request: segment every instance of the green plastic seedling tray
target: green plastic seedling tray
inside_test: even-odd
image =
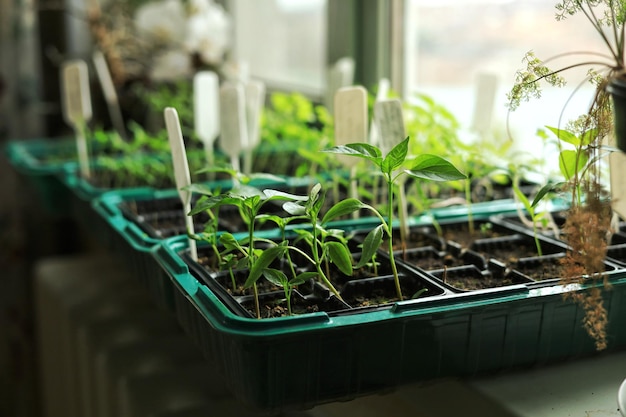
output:
[[[15,168],[22,172],[33,175],[40,174],[47,174],[59,172],[63,169],[64,163],[76,161],[76,145],[75,140],[64,138],[53,139],[49,138],[43,138],[39,139],[11,140],[6,145],[5,151]]]
[[[57,216],[68,216],[70,192],[58,177],[63,171],[66,164],[76,159],[76,149],[75,140],[63,138],[55,139],[45,138],[43,139],[11,140],[6,145],[4,150],[7,157],[12,166],[41,199],[43,207],[51,214]]]
[[[174,202],[179,201],[178,193],[173,189],[161,190],[146,187],[131,189],[108,191],[92,198],[92,211],[97,217],[89,220],[89,230],[93,231],[103,245],[116,253],[120,253],[126,260],[133,272],[154,297],[158,304],[171,309],[173,304],[172,290],[169,279],[159,279],[155,269],[155,264],[152,252],[155,246],[160,244],[164,240],[146,228],[145,222],[139,222],[136,216],[130,216],[124,212],[122,205],[132,202],[153,202],[158,205],[159,201]],[[478,203],[473,206],[474,217],[478,219],[487,217],[497,209],[501,212],[511,212],[515,210],[514,202],[507,200],[487,203]],[[432,213],[410,218],[410,224],[414,225],[431,221],[431,215],[436,216],[439,221],[455,218],[468,211],[465,207],[435,209]],[[379,223],[378,219],[371,217],[365,217],[346,221],[337,221],[332,224],[332,228],[355,229],[370,229]],[[307,183],[308,179],[298,178],[287,178],[279,185],[289,187],[297,187]],[[231,181],[215,181],[212,186],[227,189],[232,186]],[[263,180],[252,182],[257,186],[276,186],[272,181]],[[184,224],[181,219],[181,231],[178,235],[184,235],[183,228]],[[290,225],[287,229],[302,227],[297,225]],[[88,197],[84,197],[86,205]],[[84,188],[90,185],[85,183]]]
[[[156,208],[162,202],[168,205],[179,201],[178,193],[173,189],[161,190],[145,187],[139,188],[106,192],[93,200],[93,208],[114,227],[114,235],[122,234],[137,247],[149,249],[161,242],[168,234],[160,235],[144,221],[140,221],[138,215],[128,214],[122,206],[134,203],[154,203]],[[431,216],[435,217],[439,220],[459,217],[463,213],[467,213],[467,207],[449,207],[435,210],[420,216],[412,216],[409,220],[410,225],[430,222]],[[515,210],[514,202],[510,200],[491,202],[490,204],[480,203],[473,205],[473,211],[476,218],[485,218],[495,212],[511,212]],[[346,221],[337,221],[332,223],[333,228],[356,229],[370,228],[380,222],[376,217],[363,217]],[[308,185],[308,180],[300,178],[286,178],[284,182],[279,184],[288,188],[300,186],[304,184]],[[231,181],[215,181],[213,186],[222,189],[229,189],[232,185]],[[264,180],[262,181],[253,181],[252,184],[259,187],[268,186],[274,186],[278,184]],[[116,245],[106,240],[108,235],[104,229],[98,235],[103,238],[106,246]],[[180,225],[177,225],[178,235],[184,235],[184,223],[181,219]],[[293,224],[288,226],[288,230],[303,227]],[[145,213],[149,215],[153,213]]]
[[[181,235],[186,234],[179,194],[175,189],[156,189],[148,187],[109,191],[93,198],[95,208],[103,216],[107,218],[124,218],[128,221],[135,224],[142,230],[143,242],[144,246],[152,246],[158,243],[165,237],[169,237],[169,234]],[[147,221],[142,221],[141,217],[164,214],[158,211],[158,207],[163,205],[168,214],[180,208],[180,219],[175,220],[172,228],[177,230],[165,232],[149,225]],[[250,185],[261,189],[266,188],[283,188],[287,190],[308,184],[308,179],[284,177],[280,182],[275,179],[255,179],[251,181]],[[233,184],[231,180],[219,180],[204,183],[207,187],[216,189],[225,190],[231,189]],[[154,208],[144,208],[137,213],[131,213],[123,207],[134,203],[147,203]]]
[[[109,191],[99,194],[79,193],[78,197],[82,202],[84,213],[80,214],[83,219],[88,218],[88,229],[95,235],[103,246],[114,253],[120,254],[129,266],[132,272],[147,289],[158,304],[168,309],[173,308],[173,292],[170,278],[163,279],[162,272],[159,265],[155,262],[153,252],[156,246],[163,242],[163,238],[149,234],[133,217],[129,217],[122,209],[122,203],[131,202],[169,200],[179,200],[178,192],[174,189],[160,190],[148,187]],[[232,180],[222,180],[205,184],[222,189],[232,188]],[[284,184],[288,186],[297,186],[302,184],[304,179],[286,178]],[[278,183],[267,180],[255,180],[250,183],[255,186],[274,185]],[[184,233],[178,234],[186,238]],[[89,185],[85,183],[84,188]]]
[[[173,299],[171,281],[163,279],[162,270],[156,262],[154,257],[153,252],[160,240],[149,237],[134,223],[125,218],[117,205],[124,197],[135,198],[139,196],[154,196],[163,192],[149,188],[127,190],[105,193],[93,200],[91,205],[94,215],[89,230],[94,231],[100,242],[107,250],[119,255],[125,262],[131,273],[147,290],[158,306],[172,311],[174,306]],[[166,194],[173,191],[162,191]]]
[[[472,215],[476,218],[481,219],[496,215],[514,215],[519,208],[526,212],[521,202],[517,202],[513,199],[503,199],[499,200],[487,201],[472,204],[471,209]],[[438,220],[445,220],[464,219],[468,217],[468,207],[465,205],[453,205],[451,206],[431,209],[426,213]],[[561,199],[550,199],[542,209],[546,211],[554,212],[568,208],[568,203]]]
[[[117,194],[131,198],[132,196],[145,194],[146,190],[162,191],[169,193],[173,196],[177,193],[173,185],[167,188],[159,189],[152,187],[141,186],[115,189],[98,187],[94,186],[87,180],[79,175],[78,163],[72,163],[65,166],[61,175],[60,174],[61,181],[70,191],[70,210],[73,218],[77,219],[82,226],[88,230],[93,230],[93,224],[97,223],[101,220],[97,214],[93,209],[93,205],[104,195],[113,195]],[[219,180],[210,183],[217,187],[229,187],[233,183],[229,180]]]
[[[493,373],[572,359],[596,353],[594,344],[581,325],[584,313],[580,306],[563,298],[564,287],[559,284],[536,288],[520,285],[394,303],[388,309],[336,315],[321,312],[289,317],[257,320],[236,315],[221,302],[220,298],[194,276],[182,257],[187,249],[186,239],[176,237],[165,240],[154,252],[157,261],[173,283],[175,311],[182,327],[198,344],[206,357],[214,362],[234,395],[253,408],[270,412],[292,409],[306,409],[325,402],[348,400],[364,395],[389,391],[405,384],[425,382],[444,377],[462,377]],[[611,290],[603,291],[608,317],[608,351],[626,347],[626,273],[610,273]],[[582,285],[575,290],[586,291]]]
[[[60,176],[62,182],[71,192],[71,207],[72,215],[81,222],[84,226],[89,227],[90,222],[94,220],[91,205],[98,198],[106,193],[116,192],[120,192],[124,193],[147,188],[160,189],[175,189],[173,174],[171,179],[162,178],[163,184],[147,184],[132,185],[121,187],[109,187],[97,186],[81,175],[78,162],[74,161],[65,165]],[[138,162],[148,167],[156,161],[162,164],[168,162],[169,155],[165,154],[154,155],[146,154],[137,154],[133,159],[134,162]],[[105,166],[101,160],[94,160],[91,164],[92,172],[96,173],[100,170],[106,172],[109,168]]]

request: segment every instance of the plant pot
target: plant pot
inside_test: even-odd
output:
[[[626,80],[619,78],[611,80],[606,89],[610,94],[612,98],[614,121],[614,126],[615,146],[623,152],[626,152]]]

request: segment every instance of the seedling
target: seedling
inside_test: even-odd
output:
[[[288,311],[288,315],[293,315],[291,299],[294,290],[297,286],[306,282],[317,274],[314,272],[304,272],[296,275],[292,265],[292,279],[288,278],[285,273],[280,270],[272,268],[266,268],[263,272],[263,276],[269,281],[275,285],[283,288]],[[285,247],[284,252],[289,253],[289,248],[283,245],[279,245],[278,247],[281,252]]]
[[[532,203],[520,189],[519,184],[519,177],[515,176],[513,179],[512,187],[516,197],[523,205],[527,212],[531,218],[534,239],[537,251],[538,256],[543,256],[541,245],[538,236],[538,231],[537,226],[541,219],[542,213],[538,212],[535,210],[538,203],[543,196],[538,194]]]
[[[384,230],[388,237],[388,250],[398,298],[403,300],[397,269],[394,258],[393,241],[393,223],[394,217],[393,205],[394,185],[401,175],[408,175],[415,178],[433,181],[447,181],[463,179],[467,177],[455,168],[450,162],[438,156],[429,154],[421,154],[411,161],[413,165],[411,169],[398,171],[406,162],[408,149],[409,136],[391,149],[384,158],[380,149],[372,145],[361,143],[355,143],[323,150],[327,152],[348,155],[366,159],[373,163],[380,171],[387,185],[388,200],[387,205],[387,220],[374,208],[382,222],[382,227],[378,230],[377,234]],[[363,204],[363,208],[372,208]]]
[[[297,230],[299,237],[307,243],[310,249],[319,279],[341,300],[341,296],[328,278],[328,268],[325,273],[321,265],[327,264],[330,260],[338,267],[341,272],[348,276],[352,276],[352,258],[346,241],[341,239],[341,234],[337,234],[324,229],[319,222],[319,215],[324,203],[324,193],[320,193],[321,185],[318,183],[312,188],[306,201],[302,204],[295,202],[284,203],[283,208],[289,213],[296,216],[303,216],[308,219],[311,227],[310,230],[301,229]],[[333,218],[332,215],[333,208],[330,208],[331,217],[325,216],[322,224],[329,222]],[[328,240],[332,236],[336,237],[337,239]]]
[[[219,240],[227,252],[237,251],[243,256],[242,261],[249,270],[249,275],[244,287],[253,287],[256,317],[260,318],[259,302],[256,281],[275,259],[285,253],[286,248],[282,245],[276,245],[264,250],[256,248],[255,244],[259,241],[273,242],[255,237],[255,225],[260,211],[265,204],[271,201],[295,201],[307,198],[273,190],[266,190],[260,193],[246,194],[242,191],[250,191],[250,188],[245,188],[206,198],[198,202],[188,214],[189,216],[224,205],[232,205],[237,207],[243,220],[247,227],[247,246],[245,246],[229,233],[222,234]],[[202,188],[193,188],[197,191],[202,192]]]
[[[273,153],[256,151],[254,163],[256,171],[277,173],[298,176],[308,175],[315,177],[318,168],[313,160],[308,161],[300,157],[300,151],[306,151],[314,155],[321,148],[325,147],[332,136],[334,119],[325,106],[314,103],[302,94],[297,92],[289,93],[274,92],[269,97],[269,105],[263,110],[261,120],[261,142],[266,148],[277,149],[287,153],[292,158],[275,158]]]
[[[288,313],[290,316],[292,314],[291,301],[291,296],[294,288],[317,275],[313,272],[305,272],[297,275],[289,250],[283,252],[290,270],[291,280],[280,270],[268,268],[262,273],[264,277],[273,284],[283,288],[287,305]],[[286,233],[286,227],[291,221],[305,220],[307,216],[297,216],[284,217],[268,214],[262,214],[257,217],[258,222],[269,221],[275,222],[280,231],[282,242],[287,242]]]

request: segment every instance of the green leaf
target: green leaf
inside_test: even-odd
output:
[[[230,250],[235,249],[239,249],[240,245],[236,238],[230,233],[226,232],[225,232],[219,237],[219,241],[221,245],[225,248]]]
[[[283,183],[286,182],[286,179],[282,177],[273,174],[265,173],[253,173],[248,176],[248,181],[257,180],[266,180]]]
[[[318,199],[320,194],[321,189],[321,185],[320,183],[316,183],[311,189],[309,193],[308,198],[309,200],[314,201]]]
[[[242,258],[237,258],[237,261],[234,266],[233,269],[242,270],[248,268],[248,258],[246,257],[240,257]]]
[[[256,216],[256,218],[257,224],[261,224],[267,221],[271,221],[276,224],[279,228],[284,228],[286,222],[284,218],[276,215],[265,214],[261,214]]]
[[[347,155],[368,159],[378,166],[380,166],[382,159],[382,155],[380,149],[372,145],[365,143],[352,143],[347,145],[337,146],[327,149],[321,151],[324,152]]]
[[[322,166],[326,166],[326,161],[329,156],[317,151],[314,152],[310,150],[301,148],[297,150],[298,154],[304,158],[310,161]]]
[[[197,204],[192,208],[188,215],[192,215],[200,213],[222,205],[230,205],[241,206],[243,200],[239,197],[222,194],[223,195],[214,196],[203,200],[199,200]]]
[[[598,136],[598,130],[595,128],[588,130],[581,135],[581,143],[583,146],[587,146],[596,140]]]
[[[266,268],[263,272],[263,276],[270,282],[275,285],[283,288],[289,285],[288,280],[286,276],[282,271],[272,268]]]
[[[563,182],[558,182],[560,183],[552,184],[547,184],[542,187],[536,195],[531,205],[533,207],[535,207],[548,193],[553,192],[559,191],[560,189],[564,184]]]
[[[322,193],[318,195],[311,195],[311,199],[308,200],[305,212],[308,216],[317,219],[325,200],[325,195],[326,194]]]
[[[298,201],[306,201],[308,198],[308,196],[295,195],[277,190],[270,189],[266,189],[262,191],[265,195],[267,200]]]
[[[329,209],[326,213],[322,219],[321,224],[325,224],[329,222],[338,217],[350,214],[358,210],[369,207],[369,206],[363,203],[359,200],[355,198],[348,198],[338,202]]]
[[[404,171],[410,176],[434,181],[449,181],[465,179],[468,177],[459,171],[452,163],[438,156],[429,154],[421,154],[414,161],[413,167],[409,170]]]
[[[230,253],[231,254],[226,254],[222,256],[220,266],[223,269],[229,269],[235,267],[238,261],[238,259],[234,254]]]
[[[376,253],[381,244],[383,239],[383,235],[384,225],[381,224],[369,232],[363,242],[362,246],[362,250],[361,257],[355,268],[360,268],[366,265],[372,258]]]
[[[409,136],[407,138],[395,145],[387,155],[384,159],[381,164],[381,170],[386,173],[390,173],[402,166],[406,158],[408,152],[408,148]]]
[[[299,274],[295,277],[290,280],[289,282],[291,286],[293,286],[300,285],[316,277],[317,277],[318,273],[316,272],[308,271],[310,272],[304,272]]]
[[[416,299],[420,297],[423,294],[427,292],[428,292],[428,288],[423,288],[419,290],[411,296],[411,299]]]
[[[513,191],[519,200],[521,201],[528,213],[532,216],[534,215],[533,207],[530,202],[526,195],[522,192],[518,186],[514,186]]]
[[[206,185],[207,184],[191,184],[188,186],[183,188],[186,190],[190,191],[190,192],[208,196],[213,196],[215,193],[215,189]]]
[[[571,144],[577,147],[581,145],[581,140],[577,136],[570,132],[566,130],[560,129],[554,127],[546,126],[546,128],[553,132],[557,137],[561,141]]]
[[[237,175],[237,171],[231,167],[229,166],[211,166],[213,167],[209,167],[198,170],[196,173],[205,173],[209,172],[220,173],[224,173],[228,174],[232,177],[236,176]]]
[[[586,164],[588,159],[587,155],[583,152],[579,153],[573,150],[562,150],[559,155],[559,167],[560,171],[564,177],[568,180],[572,178],[576,173],[581,171]]]
[[[351,276],[352,274],[352,258],[350,253],[347,247],[343,244],[339,242],[328,242],[324,245],[327,247],[330,258],[333,263],[338,267],[340,271],[346,275]]]
[[[260,199],[264,196],[263,192],[259,189],[255,187],[243,184],[241,184],[231,190],[228,194],[234,197],[238,197],[242,199],[247,199],[257,197]]]
[[[285,211],[291,215],[296,216],[303,215],[305,212],[305,207],[302,205],[295,202],[287,202],[282,205],[282,206]]]
[[[274,246],[264,250],[256,260],[251,267],[249,275],[244,285],[244,288],[250,288],[260,277],[263,273],[276,258],[283,255],[287,249],[287,247],[281,244],[281,245]]]
[[[242,208],[246,208],[250,210],[252,212],[257,212],[259,207],[261,206],[261,204],[262,200],[261,195],[250,195],[248,196],[244,196],[240,197],[243,201],[241,205]]]

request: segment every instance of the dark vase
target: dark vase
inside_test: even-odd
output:
[[[615,136],[615,144],[617,148],[623,152],[626,152],[626,80],[620,79],[614,79],[607,85],[607,91],[611,94],[613,105]]]

